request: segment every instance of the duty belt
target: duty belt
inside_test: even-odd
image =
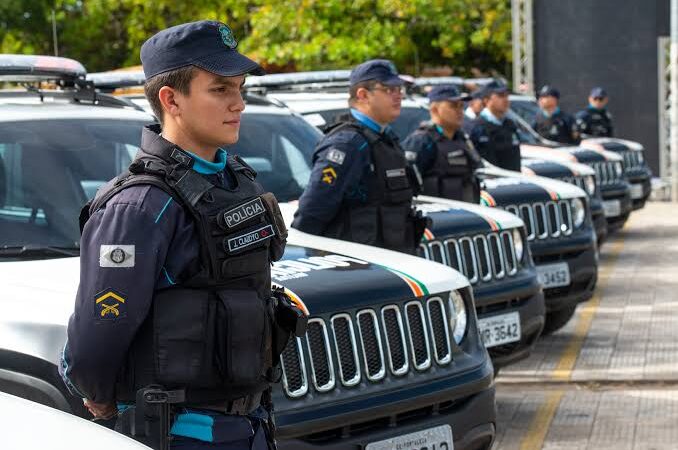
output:
[[[203,405],[190,405],[191,408],[209,410],[234,415],[247,415],[257,409],[261,404],[262,393],[257,393],[219,404]]]

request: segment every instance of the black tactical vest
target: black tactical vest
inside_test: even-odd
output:
[[[152,384],[160,385],[167,389],[185,389],[187,404],[215,404],[257,394],[265,390],[276,377],[272,369],[277,358],[274,354],[274,315],[271,294],[270,264],[282,256],[287,234],[275,197],[267,193],[255,181],[256,172],[236,156],[229,156],[226,167],[236,181],[234,189],[215,185],[192,169],[193,160],[190,155],[163,139],[153,131],[146,129],[143,134],[141,148],[127,171],[102,188],[81,215],[81,228],[91,214],[104,205],[115,194],[132,185],[149,184],[161,188],[174,198],[194,220],[196,232],[200,240],[200,268],[189,274],[181,274],[185,280],[170,288],[155,292],[150,313],[132,343],[125,366],[119,375],[116,391],[118,401],[134,401],[137,390]]]
[[[423,180],[423,194],[474,203],[479,203],[480,197],[479,183],[475,175],[475,170],[480,164],[480,157],[466,134],[459,130],[452,140],[438,132],[435,125],[426,124],[420,127],[417,132],[426,133],[435,145],[436,153],[435,161],[431,168],[422,174]]]
[[[552,115],[548,117],[541,113],[537,115],[535,123],[535,131],[545,138],[556,142],[574,144],[573,133],[572,127],[560,114]]]
[[[611,137],[613,132],[612,127],[612,122],[611,117],[607,110],[601,110],[603,111],[588,109],[587,112],[587,116],[585,120],[587,124],[587,130],[584,131],[588,135],[598,137]]]
[[[354,200],[345,200],[338,214],[323,233],[327,236],[408,253],[414,253],[426,225],[426,219],[417,214],[412,205],[413,196],[418,188],[416,179],[408,165],[403,152],[396,140],[376,133],[354,122],[350,121],[339,124],[328,131],[328,135],[347,129],[360,133],[367,141],[371,152],[371,174],[365,182],[368,193],[366,201]]]
[[[513,121],[507,118],[499,125],[491,122],[480,116],[477,123],[482,125],[489,140],[487,143],[478,148],[480,155],[484,157],[491,163],[507,170],[520,171],[521,167],[520,144],[517,135],[517,129]]]

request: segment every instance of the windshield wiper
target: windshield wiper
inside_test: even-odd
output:
[[[61,256],[70,257],[79,256],[80,252],[79,248],[75,247],[61,247],[51,246],[29,245],[24,245],[22,246],[4,246],[0,247],[0,257],[7,256],[13,257],[18,256],[56,257]]]

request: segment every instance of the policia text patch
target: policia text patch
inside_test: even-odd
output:
[[[222,214],[223,224],[230,229],[248,220],[264,213],[265,211],[261,198],[256,198],[225,212]]]
[[[262,243],[271,238],[275,235],[274,229],[272,225],[267,225],[255,230],[249,231],[238,236],[230,238],[226,241],[227,246],[226,250],[230,253],[234,253],[257,244]]]

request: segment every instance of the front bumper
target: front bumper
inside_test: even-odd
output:
[[[401,390],[394,390],[379,396],[366,399],[362,407],[343,405],[338,400],[334,406],[336,413],[326,421],[314,420],[313,410],[306,413],[278,413],[276,417],[279,427],[277,431],[278,447],[282,450],[361,450],[370,443],[446,424],[452,428],[455,450],[468,450],[489,447],[494,440],[496,415],[495,408],[495,390],[491,363],[487,358],[484,364],[453,379],[447,378]]]
[[[632,209],[637,210],[643,208],[651,193],[651,172],[647,169],[635,169],[627,171],[626,176],[631,186]]]
[[[612,185],[608,185],[601,187],[603,202],[619,202],[619,213],[611,216],[606,216],[606,220],[608,224],[608,234],[623,227],[630,214],[633,209],[633,203],[631,197],[631,189],[629,184],[625,182]]]
[[[474,294],[478,319],[483,319],[513,312],[518,312],[520,316],[521,330],[521,337],[520,341],[488,348],[488,352],[495,367],[500,368],[528,357],[542,331],[545,321],[545,313],[544,298],[539,281],[534,268],[521,270],[515,277],[487,286],[478,286],[474,288]]]
[[[592,233],[580,233],[576,236],[569,237],[563,242],[531,242],[531,250],[536,265],[551,264],[562,262],[567,262],[570,274],[570,284],[566,286],[544,289],[545,306],[548,313],[588,300],[592,297],[597,281],[597,274],[598,262]]]

